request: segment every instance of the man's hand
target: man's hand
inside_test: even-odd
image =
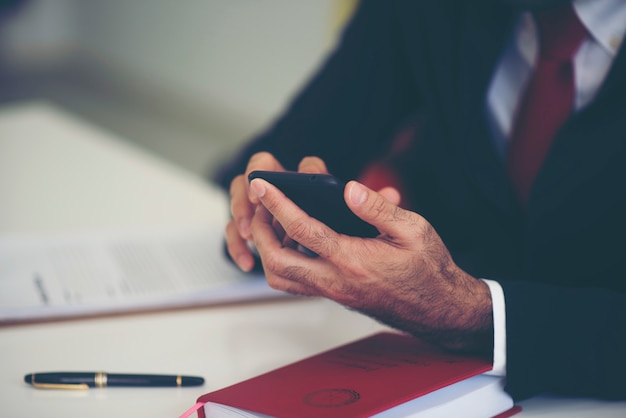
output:
[[[377,193],[354,181],[347,184],[345,191],[346,203],[356,215],[378,228],[380,235],[372,239],[351,237],[336,233],[324,224],[309,216],[269,183],[256,178],[250,185],[250,191],[258,203],[251,225],[251,232],[262,261],[269,284],[274,288],[298,294],[326,297],[371,316],[383,322],[451,349],[491,353],[493,328],[491,300],[487,285],[464,272],[454,263],[447,249],[431,225],[418,214],[401,209],[384,196],[389,195],[395,201],[394,192]],[[276,220],[289,238],[316,253],[319,257],[310,257],[284,244],[284,238],[276,232]]]

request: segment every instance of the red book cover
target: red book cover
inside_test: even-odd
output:
[[[377,334],[327,351],[202,396],[198,399],[199,403],[217,403],[276,417],[319,417],[336,418],[370,416],[457,382],[491,370],[491,362],[484,358],[449,354],[408,335],[388,332]],[[205,417],[204,409],[199,409],[199,416]]]

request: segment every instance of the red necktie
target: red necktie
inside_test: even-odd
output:
[[[508,158],[508,170],[522,205],[526,206],[531,187],[535,177],[541,166],[556,133],[572,112],[575,94],[574,72],[572,59],[587,34],[586,30],[578,18],[571,5],[564,7],[543,11],[534,15],[539,31],[539,55],[526,91],[520,103],[513,127]]]

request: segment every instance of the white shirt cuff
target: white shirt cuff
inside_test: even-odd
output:
[[[506,376],[506,317],[504,293],[500,284],[492,280],[481,279],[488,285],[491,294],[493,314],[493,322],[494,334],[493,339],[494,343],[493,354],[493,369],[486,374],[501,376]]]

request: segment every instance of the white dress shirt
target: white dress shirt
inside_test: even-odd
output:
[[[597,93],[608,72],[626,33],[626,0],[574,0],[573,5],[578,17],[585,26],[589,34],[574,57],[575,97],[574,110],[578,111],[590,103]],[[505,158],[516,110],[531,74],[538,51],[538,34],[536,25],[530,13],[526,12],[521,14],[491,82],[486,101],[487,109],[494,145],[502,157]],[[502,288],[498,283],[492,280],[484,280],[489,286],[493,303],[494,345],[493,370],[491,374],[506,375],[506,319],[505,300]]]

